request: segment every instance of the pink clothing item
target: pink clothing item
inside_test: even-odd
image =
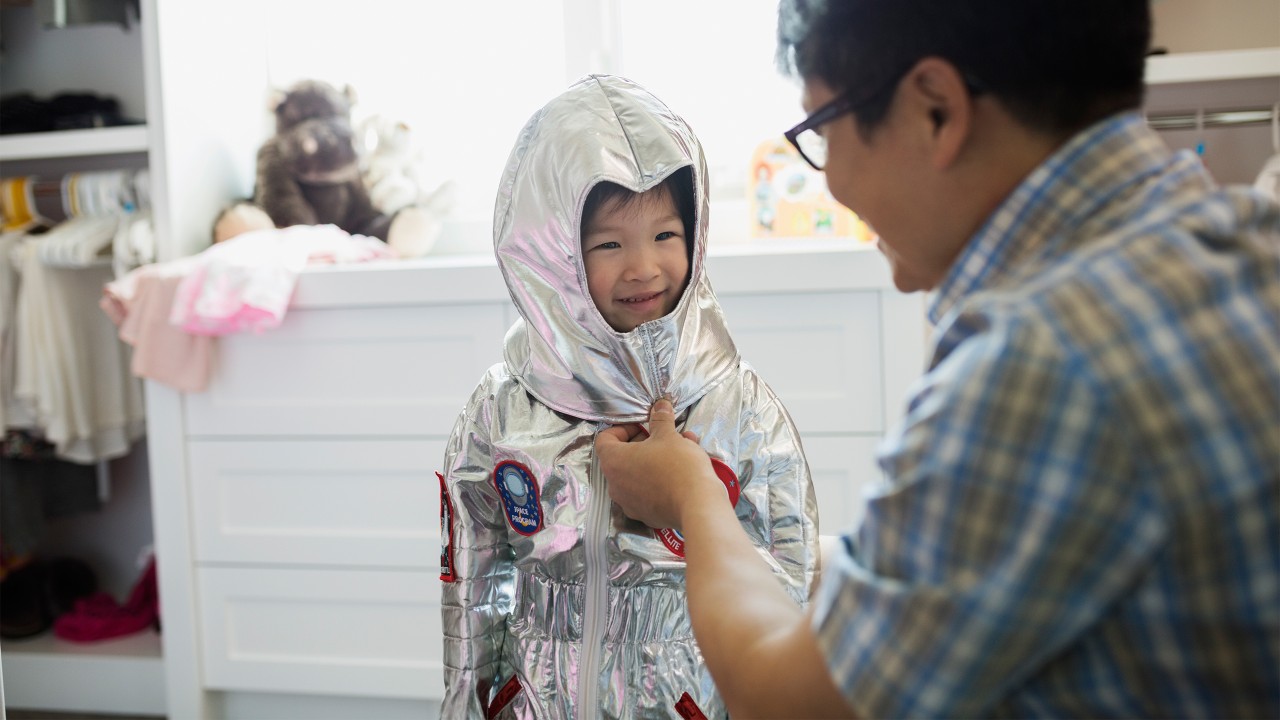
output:
[[[201,253],[201,261],[178,285],[169,322],[195,335],[218,335],[249,330],[258,333],[278,326],[284,317],[299,274],[307,264],[359,262],[396,257],[386,244],[374,238],[350,234],[333,225],[300,225],[287,228],[250,231],[218,244]]]
[[[168,321],[175,293],[184,276],[181,270],[191,264],[184,261],[144,266],[105,286],[100,306],[119,327],[119,338],[134,347],[130,370],[135,376],[151,379],[184,392],[203,392],[206,388],[212,371],[214,338],[191,335],[172,325]]]
[[[196,255],[168,262],[142,266],[105,285],[100,307],[118,327],[120,339],[135,347],[130,368],[132,373],[189,393],[205,391],[212,373],[215,336],[245,330],[260,332],[281,324],[300,272],[309,264],[334,264],[393,258],[397,255],[379,239],[350,234],[332,225],[303,226],[250,231],[213,246]]]

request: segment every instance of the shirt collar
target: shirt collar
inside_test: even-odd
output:
[[[969,241],[939,285],[928,315],[934,324],[965,298],[980,290],[994,286],[1049,247],[1053,239],[1067,235],[1094,217],[1123,189],[1165,166],[1172,154],[1138,112],[1124,112],[1101,121],[1080,132],[1039,165],[1008,196]]]

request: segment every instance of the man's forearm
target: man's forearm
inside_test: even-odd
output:
[[[803,610],[790,598],[752,544],[728,504],[716,502],[689,505],[683,515],[682,530],[685,540],[689,602],[694,631],[712,674],[734,717],[850,717],[831,681]]]

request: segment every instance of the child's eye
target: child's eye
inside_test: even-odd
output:
[[[655,239],[658,241],[666,240],[678,236],[676,232],[669,231],[658,233]]]
[[[591,248],[591,250],[604,249],[616,249],[621,247],[619,243],[615,241],[608,241],[597,244]]]

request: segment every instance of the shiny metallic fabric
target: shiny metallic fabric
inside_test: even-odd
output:
[[[442,556],[446,689],[442,718],[483,717],[501,689],[517,690],[496,717],[535,718],[669,718],[685,692],[709,718],[726,714],[690,629],[684,585],[684,561],[646,527],[628,519],[610,502],[592,450],[596,433],[609,423],[644,420],[651,402],[665,395],[674,400],[680,428],[697,431],[706,450],[735,470],[742,488],[736,515],[784,586],[801,603],[807,598],[818,565],[817,514],[809,473],[795,428],[778,399],[751,367],[740,360],[704,270],[707,218],[706,172],[701,146],[687,125],[649,92],[621,78],[590,75],[539,110],[521,132],[502,179],[495,211],[495,253],[521,318],[505,337],[505,362],[490,369],[462,411],[447,447],[442,492],[444,550]],[[681,167],[693,168],[697,213],[689,286],[671,314],[618,334],[604,320],[588,294],[578,236],[582,207],[590,188],[604,179],[638,191],[649,190]]]

